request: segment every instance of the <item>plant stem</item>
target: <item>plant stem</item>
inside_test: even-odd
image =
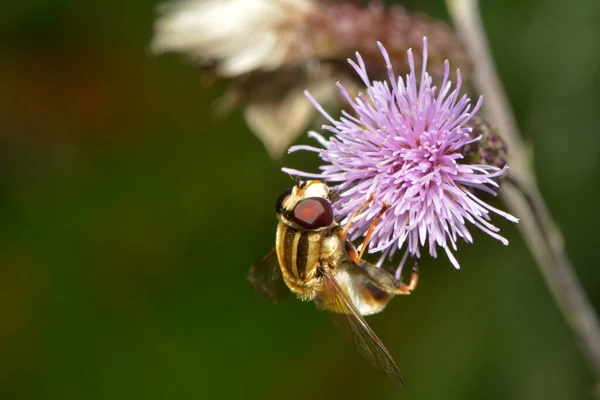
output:
[[[507,181],[503,183],[500,193],[510,211],[520,219],[519,227],[526,243],[531,251],[554,298],[565,319],[574,332],[581,350],[589,365],[596,382],[600,382],[600,325],[595,311],[585,294],[565,251],[562,234],[552,219],[536,181],[535,175],[516,122],[494,64],[481,20],[477,0],[446,0],[447,7],[455,25],[473,60],[476,86],[485,97],[485,105],[490,119],[507,143],[510,154],[509,164],[511,168]]]

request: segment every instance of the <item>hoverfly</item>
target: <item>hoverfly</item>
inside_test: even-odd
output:
[[[362,316],[377,313],[383,310],[391,298],[397,294],[410,294],[416,287],[418,279],[418,261],[414,262],[410,281],[407,286],[386,269],[377,267],[361,259],[375,226],[382,215],[389,206],[385,205],[370,225],[359,255],[354,245],[346,238],[346,234],[354,219],[366,209],[369,201],[356,211],[346,226],[342,228],[334,219],[332,202],[337,194],[329,189],[326,184],[318,180],[304,181],[297,180],[295,187],[284,192],[277,200],[276,207],[278,222],[275,248],[249,270],[248,279],[259,294],[275,302],[280,301],[291,291],[304,301],[314,301],[318,309],[328,311],[349,335],[356,349],[379,369],[397,386],[407,388],[406,381],[392,357]]]

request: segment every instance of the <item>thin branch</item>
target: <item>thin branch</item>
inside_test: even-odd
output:
[[[510,179],[505,182],[500,192],[503,199],[512,213],[520,218],[519,228],[538,265],[547,284],[565,319],[574,331],[580,347],[591,369],[596,381],[600,383],[600,325],[595,311],[587,298],[565,251],[562,235],[553,220],[539,189],[513,114],[492,59],[481,19],[477,0],[446,0],[447,7],[457,29],[468,49],[474,63],[475,75],[475,84],[485,97],[485,106],[491,120],[508,144],[510,155]]]

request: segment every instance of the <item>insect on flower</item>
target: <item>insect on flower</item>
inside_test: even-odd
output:
[[[415,289],[418,279],[417,263],[414,268],[409,284],[405,285],[391,273],[362,260],[363,251],[358,253],[354,246],[346,237],[346,233],[353,223],[353,218],[342,228],[335,220],[331,202],[336,196],[325,183],[315,180],[305,182],[298,180],[296,186],[281,195],[276,204],[278,223],[275,248],[249,271],[248,280],[262,296],[277,302],[288,293],[287,287],[301,299],[307,301],[313,300],[319,309],[329,311],[346,333],[350,334],[351,340],[359,352],[386,375],[395,385],[406,388],[406,382],[394,360],[362,316],[380,312],[395,294],[409,294]],[[383,204],[379,213],[372,221],[373,228],[381,216],[388,208]],[[368,233],[362,246],[363,250],[370,237]]]
[[[438,246],[442,248],[453,265],[459,269],[459,264],[453,254],[459,237],[468,242],[472,242],[472,237],[467,227],[468,222],[506,245],[508,241],[497,233],[499,229],[489,222],[489,213],[493,212],[513,222],[518,221],[515,217],[491,206],[476,196],[476,191],[483,191],[495,195],[498,184],[495,179],[505,172],[509,166],[469,163],[464,153],[480,140],[481,136],[471,138],[472,128],[469,123],[482,105],[482,97],[473,107],[466,95],[460,95],[461,75],[457,69],[456,87],[452,89],[449,64],[446,60],[443,79],[438,91],[427,71],[427,39],[423,38],[422,72],[417,76],[412,50],[407,52],[410,71],[405,80],[394,75],[389,56],[381,43],[377,43],[387,65],[389,81],[370,81],[364,61],[357,52],[357,62],[348,60],[366,87],[366,95],[361,93],[353,101],[343,85],[337,84],[340,92],[352,108],[351,112],[343,112],[341,119],[335,120],[307,93],[310,101],[330,122],[322,128],[333,134],[327,139],[315,132],[309,132],[310,136],[317,139],[322,148],[303,145],[291,147],[289,151],[306,150],[316,152],[325,163],[316,174],[286,168],[282,169],[291,175],[322,180],[331,184],[332,189],[340,194],[340,199],[334,203],[336,218],[346,225],[368,198],[373,198],[372,205],[386,203],[390,208],[380,220],[374,230],[370,222],[379,211],[377,207],[367,207],[347,232],[351,240],[370,234],[369,253],[382,252],[378,265],[404,246],[404,254],[395,274],[399,277],[408,255],[419,259],[421,246],[427,246],[430,255],[436,258]]]

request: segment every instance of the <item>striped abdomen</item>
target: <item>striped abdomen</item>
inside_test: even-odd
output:
[[[305,231],[293,228],[281,221],[278,226],[276,242],[276,248],[279,262],[284,279],[289,288],[301,298],[305,300],[309,300],[315,297],[314,286],[316,282],[316,270],[321,258],[323,237],[326,233],[322,231]]]

